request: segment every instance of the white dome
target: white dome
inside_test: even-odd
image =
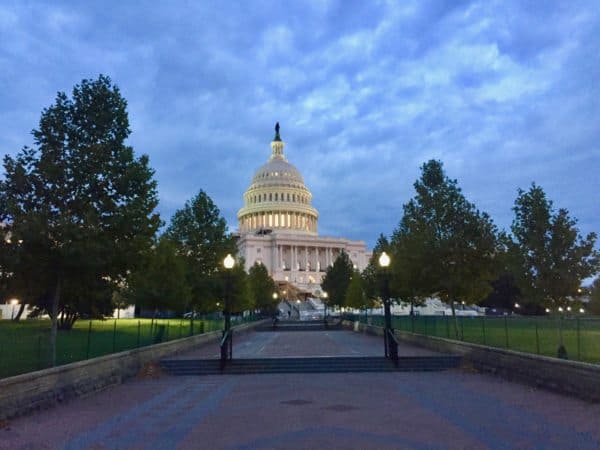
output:
[[[277,124],[275,138],[271,144],[272,153],[269,161],[256,171],[251,183],[244,195],[244,205],[238,213],[239,227],[240,232],[254,232],[266,229],[316,234],[318,213],[311,205],[312,195],[304,184],[303,178],[298,170],[287,161],[283,153],[284,143],[279,136],[279,129]]]

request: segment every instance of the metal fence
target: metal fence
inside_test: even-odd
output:
[[[116,319],[114,320],[78,320],[71,330],[59,330],[57,337],[57,366],[100,356],[182,338],[194,335],[223,329],[223,320],[177,319]],[[0,322],[0,378],[43,369],[51,366],[50,353],[50,329],[48,320],[27,320],[16,323],[6,321]],[[253,321],[258,318],[252,316],[239,319],[236,323]]]
[[[455,320],[450,316],[393,316],[392,321],[393,328],[414,333],[451,339],[554,357],[564,357],[573,360],[600,364],[600,317],[568,316],[457,316]],[[374,316],[356,315],[354,319],[380,326],[384,323],[383,316]],[[561,344],[566,353],[558,352]]]

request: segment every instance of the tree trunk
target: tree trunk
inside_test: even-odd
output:
[[[26,306],[24,302],[20,304],[19,309],[17,313],[13,318],[12,320],[17,323],[20,319],[24,311],[25,307]]]
[[[61,282],[60,277],[58,277],[56,283],[55,290],[52,301],[51,310],[51,320],[50,347],[50,363],[53,368],[56,364],[56,343],[57,339],[58,319],[58,313],[60,296]]]
[[[457,317],[455,311],[455,302],[453,299],[451,302],[451,307],[453,319],[455,334],[455,336],[457,340],[459,339],[458,322]]]

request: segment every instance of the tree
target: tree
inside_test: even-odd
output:
[[[590,290],[590,301],[588,307],[590,313],[596,315],[600,315],[600,276],[594,280],[594,281]]]
[[[513,274],[509,272],[503,272],[497,279],[491,282],[492,290],[487,297],[482,300],[479,304],[481,306],[495,308],[500,308],[506,310],[513,310],[515,305],[520,297],[520,292]]]
[[[600,254],[594,248],[596,233],[589,233],[585,239],[580,236],[575,219],[571,219],[566,208],[554,212],[550,201],[541,187],[533,184],[527,192],[520,189],[513,209],[515,216],[511,227],[514,241],[512,249],[517,256],[514,271],[517,282],[526,302],[541,307],[565,307],[567,303],[579,294],[582,281],[600,271]]]
[[[381,268],[379,266],[378,259],[382,252],[391,253],[390,245],[387,238],[381,233],[373,249],[369,262],[362,274],[364,285],[365,295],[372,303],[382,297],[383,285],[383,281]]]
[[[367,297],[365,289],[365,281],[359,270],[354,270],[346,293],[345,304],[348,307],[355,309],[366,309],[373,306],[373,299],[368,297]]]
[[[146,155],[136,158],[132,148],[124,143],[130,132],[125,100],[109,78],[101,75],[97,80],[84,80],[74,87],[71,98],[64,93],[58,93],[54,104],[42,111],[39,128],[32,131],[35,147],[25,147],[14,157],[4,156],[5,180],[0,183],[0,221],[9,225],[14,239],[22,242],[19,251],[19,263],[14,272],[13,282],[18,285],[36,286],[36,292],[30,293],[30,302],[47,311],[52,319],[51,345],[52,361],[55,360],[55,344],[57,326],[69,328],[81,313],[110,309],[112,287],[109,280],[125,276],[127,271],[135,267],[140,255],[149,248],[161,221],[154,211],[157,204],[156,183]]]
[[[248,285],[251,297],[254,304],[257,309],[260,309],[263,314],[272,315],[276,313],[279,300],[278,298],[273,298],[273,295],[277,290],[275,283],[269,274],[266,268],[263,264],[256,262],[250,269],[248,275]]]
[[[346,252],[342,251],[336,259],[332,266],[328,267],[325,275],[322,281],[321,286],[324,291],[328,293],[327,304],[331,306],[344,306],[347,291],[353,271],[353,265],[349,257]]]
[[[152,250],[146,257],[144,263],[130,275],[128,286],[125,292],[125,298],[131,303],[146,309],[183,311],[191,299],[191,290],[188,284],[186,263],[184,257],[178,254],[176,245],[167,236],[162,236]]]
[[[191,201],[187,201],[183,209],[176,211],[166,232],[167,236],[177,244],[180,253],[186,257],[188,269],[188,279],[192,289],[192,301],[194,308],[203,311],[213,311],[216,299],[221,293],[221,282],[218,277],[218,270],[222,267],[225,256],[229,253],[235,255],[236,249],[235,242],[227,230],[225,219],[221,217],[219,209],[202,189]]]
[[[404,207],[404,214],[394,237],[395,248],[397,252],[395,264],[397,268],[393,273],[397,278],[392,280],[397,289],[402,285],[403,294],[410,298],[436,295],[451,305],[453,315],[456,319],[455,302],[475,303],[485,297],[491,290],[490,282],[496,278],[498,269],[496,255],[501,251],[496,228],[487,214],[479,211],[464,196],[456,181],[446,177],[441,161],[431,160],[421,167],[421,178],[414,183],[416,194]],[[455,319],[455,332],[458,337],[458,327]]]

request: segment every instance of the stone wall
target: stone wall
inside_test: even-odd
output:
[[[146,365],[159,360],[167,356],[193,349],[199,345],[214,342],[216,346],[221,336],[221,330],[126,351],[21,375],[0,379],[0,420],[24,414],[42,408],[48,407],[74,397],[101,390],[109,386],[121,383],[125,380],[134,376]],[[245,332],[265,322],[264,321],[234,326],[235,333]]]
[[[463,356],[465,363],[478,371],[496,374],[510,380],[525,383],[529,385],[575,396],[583,399],[597,402],[600,401],[600,365],[565,360],[532,354],[468,343],[396,330],[395,333],[399,340],[435,351],[456,354]],[[383,328],[360,323],[357,329],[354,322],[344,322],[344,325],[360,332],[383,335]]]

